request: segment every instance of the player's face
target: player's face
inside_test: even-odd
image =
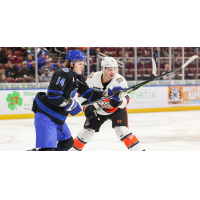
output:
[[[84,61],[76,61],[74,65],[73,71],[80,75],[80,73],[81,75],[84,68]]]
[[[109,79],[113,79],[116,74],[117,70],[117,68],[115,67],[106,67],[105,71],[104,72],[107,78],[108,77]]]

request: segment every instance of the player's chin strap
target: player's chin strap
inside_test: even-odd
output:
[[[107,78],[105,79],[111,80],[113,79],[108,78],[103,71],[103,75]]]

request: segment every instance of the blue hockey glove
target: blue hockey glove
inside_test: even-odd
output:
[[[73,116],[77,114],[82,111],[81,107],[80,106],[74,99],[70,99],[71,101],[71,103],[65,107],[66,112],[67,111]]]
[[[108,89],[108,95],[112,95],[113,91],[121,90],[125,90],[125,88],[123,88],[120,86],[114,86],[116,87],[110,86]]]
[[[112,95],[113,93],[113,91],[121,90],[125,90],[125,88],[120,87],[122,86],[117,86],[113,87],[111,85],[108,89],[108,95]],[[120,100],[120,98],[118,98],[118,94],[117,96],[110,97],[113,99],[114,99],[114,100],[119,102]]]

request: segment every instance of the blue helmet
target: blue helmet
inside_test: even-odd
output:
[[[85,61],[85,54],[79,51],[74,50],[70,50],[67,54],[66,56],[66,60],[71,60],[74,65],[77,60],[81,61]]]

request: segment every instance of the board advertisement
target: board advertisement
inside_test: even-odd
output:
[[[127,107],[128,109],[149,108],[153,108],[166,107],[168,103],[167,98],[167,87],[143,87],[129,94],[130,100],[130,101]]]
[[[179,104],[193,104],[195,105],[200,104],[200,86],[170,86],[172,87],[168,87],[168,104],[174,104],[172,105]]]
[[[45,89],[40,90],[36,89],[37,90],[1,90],[0,95],[1,93],[0,104],[0,115],[19,114],[32,114],[33,112],[31,111],[32,107],[33,101],[37,92],[47,92],[47,90]]]

